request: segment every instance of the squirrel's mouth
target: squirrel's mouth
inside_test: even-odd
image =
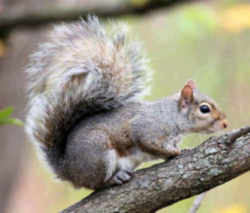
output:
[[[228,127],[229,126],[229,122],[225,119],[224,118],[221,122],[222,129],[223,127],[224,129]]]
[[[213,125],[206,130],[205,130],[207,134],[214,133],[225,129],[229,126],[229,122],[225,119],[221,120],[219,120],[213,123]]]

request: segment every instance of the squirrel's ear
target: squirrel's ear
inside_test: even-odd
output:
[[[189,86],[193,89],[197,88],[196,87],[196,85],[195,81],[194,81],[190,79],[190,80],[187,81],[185,86],[188,85]]]
[[[185,85],[183,89],[181,91],[181,99],[182,99],[189,103],[192,102],[193,98],[193,88],[189,85]]]
[[[186,83],[186,84],[181,91],[181,93],[179,103],[180,109],[186,108],[188,104],[190,104],[193,100],[193,91],[195,87],[195,85],[194,81],[190,80]]]

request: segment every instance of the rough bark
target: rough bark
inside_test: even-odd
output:
[[[61,212],[64,213],[126,213],[150,213],[184,199],[206,191],[224,183],[250,170],[250,127],[246,127],[241,129],[230,132],[217,137],[212,137],[197,147],[191,150],[184,150],[181,155],[168,161],[154,166],[150,168],[144,169],[137,171],[134,178],[128,183],[121,186],[114,187],[95,192],[85,199]]]
[[[43,25],[60,21],[71,21],[79,19],[79,17],[85,17],[89,14],[94,14],[98,16],[103,18],[118,17],[125,15],[143,15],[155,10],[163,8],[171,7],[175,5],[183,3],[187,3],[196,0],[149,0],[144,4],[139,6],[134,4],[129,1],[125,4],[116,5],[113,7],[98,7],[91,9],[87,8],[70,8],[66,9],[61,7],[53,7],[49,6],[38,11],[16,14],[4,14],[0,16],[0,30],[1,28],[0,37],[6,37],[9,32],[18,27],[38,27]]]

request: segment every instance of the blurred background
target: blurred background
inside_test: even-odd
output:
[[[250,100],[249,96],[250,90],[250,1],[232,0],[202,0],[198,1],[188,1],[184,4],[179,4],[153,11],[142,16],[125,15],[115,19],[129,24],[132,38],[141,40],[150,59],[151,66],[155,71],[152,86],[152,94],[145,99],[155,100],[171,94],[179,90],[187,79],[194,79],[201,91],[214,98],[227,114],[231,129],[250,124]],[[85,189],[77,190],[73,189],[70,184],[56,181],[38,159],[34,148],[27,140],[19,120],[9,118],[13,108],[5,108],[10,106],[14,108],[14,112],[12,116],[24,121],[26,100],[25,93],[26,82],[24,69],[28,62],[28,57],[46,37],[47,32],[51,25],[42,25],[38,27],[16,28],[14,24],[11,31],[2,28],[0,24],[0,124],[6,123],[0,126],[0,213],[28,213],[32,212],[41,213],[53,213],[68,207],[91,192]],[[250,176],[249,172],[208,192],[198,213],[245,213],[250,212]],[[44,0],[0,0],[0,21],[23,14],[39,13],[47,8],[61,8],[65,10],[73,8],[92,8],[97,6],[101,9],[115,6],[126,3],[140,7],[146,4],[148,0]],[[171,213],[188,212],[194,198],[179,202],[158,212],[162,213]],[[202,142],[206,137],[197,135],[188,137],[183,144],[183,148],[190,148]],[[7,118],[6,122],[1,121],[1,116]]]

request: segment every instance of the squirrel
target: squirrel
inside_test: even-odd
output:
[[[183,136],[189,133],[212,133],[227,128],[228,122],[224,113],[220,110],[215,101],[200,92],[192,80],[187,81],[183,88],[174,95],[152,102],[141,100],[146,91],[151,71],[137,41],[129,39],[125,27],[113,22],[110,32],[94,15],[76,23],[58,25],[52,30],[48,42],[39,46],[38,51],[30,55],[30,62],[26,70],[28,77],[28,109],[26,121],[26,130],[30,140],[38,145],[43,157],[49,166],[59,179],[70,182],[75,188],[83,187],[93,189],[98,189],[109,186],[123,184],[130,180],[136,167],[143,162],[158,159],[168,159],[181,153],[179,146]]]

